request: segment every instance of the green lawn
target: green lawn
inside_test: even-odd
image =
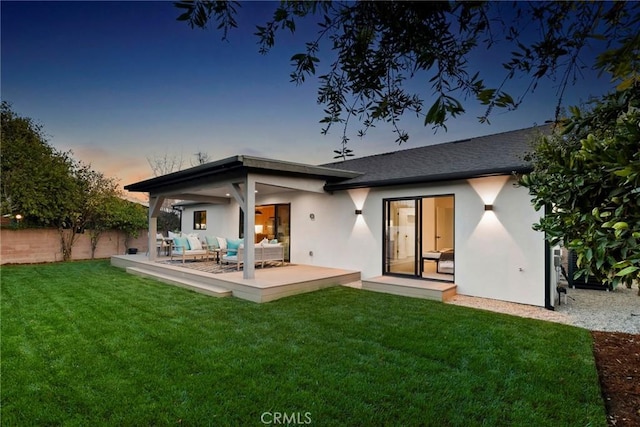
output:
[[[514,317],[433,302],[338,287],[260,305],[233,298],[217,299],[131,275],[102,261],[1,267],[1,425],[119,425],[128,426],[161,425],[274,425],[274,413],[286,414],[288,420],[320,426],[392,425],[475,426],[606,426],[605,414],[592,353],[592,341],[588,331],[562,325]]]

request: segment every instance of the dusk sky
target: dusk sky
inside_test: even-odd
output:
[[[294,38],[282,34],[273,50],[265,56],[259,54],[255,26],[267,22],[274,9],[274,2],[243,2],[238,11],[239,28],[231,31],[228,41],[222,41],[220,31],[191,29],[186,23],[175,21],[180,12],[171,2],[19,2],[1,1],[1,99],[10,102],[14,111],[43,125],[51,145],[60,150],[73,150],[75,158],[91,164],[94,169],[119,179],[122,186],[153,176],[146,157],[183,155],[185,168],[190,166],[196,152],[205,152],[215,161],[238,153],[312,164],[333,162],[333,150],[339,147],[342,128],[336,127],[328,136],[321,135],[322,107],[316,104],[316,81],[312,78],[300,87],[289,81],[291,55],[301,51],[317,30],[312,26],[302,27]],[[528,127],[553,118],[556,101],[556,83],[548,81],[526,99],[522,107],[514,112],[494,111],[490,125],[477,123],[485,108],[466,102],[467,112],[464,117],[448,120],[448,132],[423,126],[423,119],[410,114],[402,118],[400,126],[410,132],[410,139],[399,148],[409,148]],[[351,127],[351,147],[358,157],[398,150],[391,128],[380,125],[363,139],[356,137],[357,126]],[[568,89],[564,105],[574,105],[614,88],[606,76],[597,79],[594,72],[586,72],[584,81]],[[480,69],[502,69],[491,56],[478,57]],[[524,80],[512,84],[526,84]]]

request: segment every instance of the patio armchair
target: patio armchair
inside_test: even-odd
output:
[[[169,252],[171,244],[161,233],[157,233],[156,238],[156,246],[157,254],[160,255],[163,250],[164,250],[166,254],[169,254]]]

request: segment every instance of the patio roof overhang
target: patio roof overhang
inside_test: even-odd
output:
[[[163,202],[166,198],[180,200],[222,204],[230,202],[230,197],[234,198],[244,212],[255,212],[255,193],[259,191],[263,195],[269,193],[298,190],[316,192],[325,192],[325,185],[357,177],[362,173],[321,166],[317,166],[242,155],[238,155],[224,159],[128,185],[124,187],[127,191],[149,193],[149,248],[155,247],[155,238],[157,231],[157,217]],[[251,247],[254,241],[255,219],[253,215],[245,215],[244,232],[245,247]],[[254,251],[246,251],[243,275],[245,279],[254,279]],[[155,257],[155,251],[149,249],[149,256],[152,261]]]
[[[146,180],[125,186],[125,190],[136,192],[145,192],[175,198],[193,189],[201,189],[204,185],[215,186],[223,186],[231,182],[241,181],[250,173],[274,177],[321,180],[327,183],[331,183],[353,178],[361,175],[363,173],[333,168],[241,155],[235,156]],[[201,197],[191,199],[183,197],[190,200],[201,201]]]

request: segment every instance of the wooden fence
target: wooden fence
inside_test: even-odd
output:
[[[55,229],[11,229],[1,228],[0,233],[0,264],[23,264],[52,262],[63,261],[59,232]],[[108,258],[113,255],[125,253],[124,238],[123,232],[109,231],[103,233],[99,239],[95,253],[95,258]],[[72,250],[72,260],[91,259],[91,248],[89,232],[79,234]],[[137,248],[139,252],[146,252],[148,247],[147,230],[139,232],[139,237],[130,240],[129,247]]]

